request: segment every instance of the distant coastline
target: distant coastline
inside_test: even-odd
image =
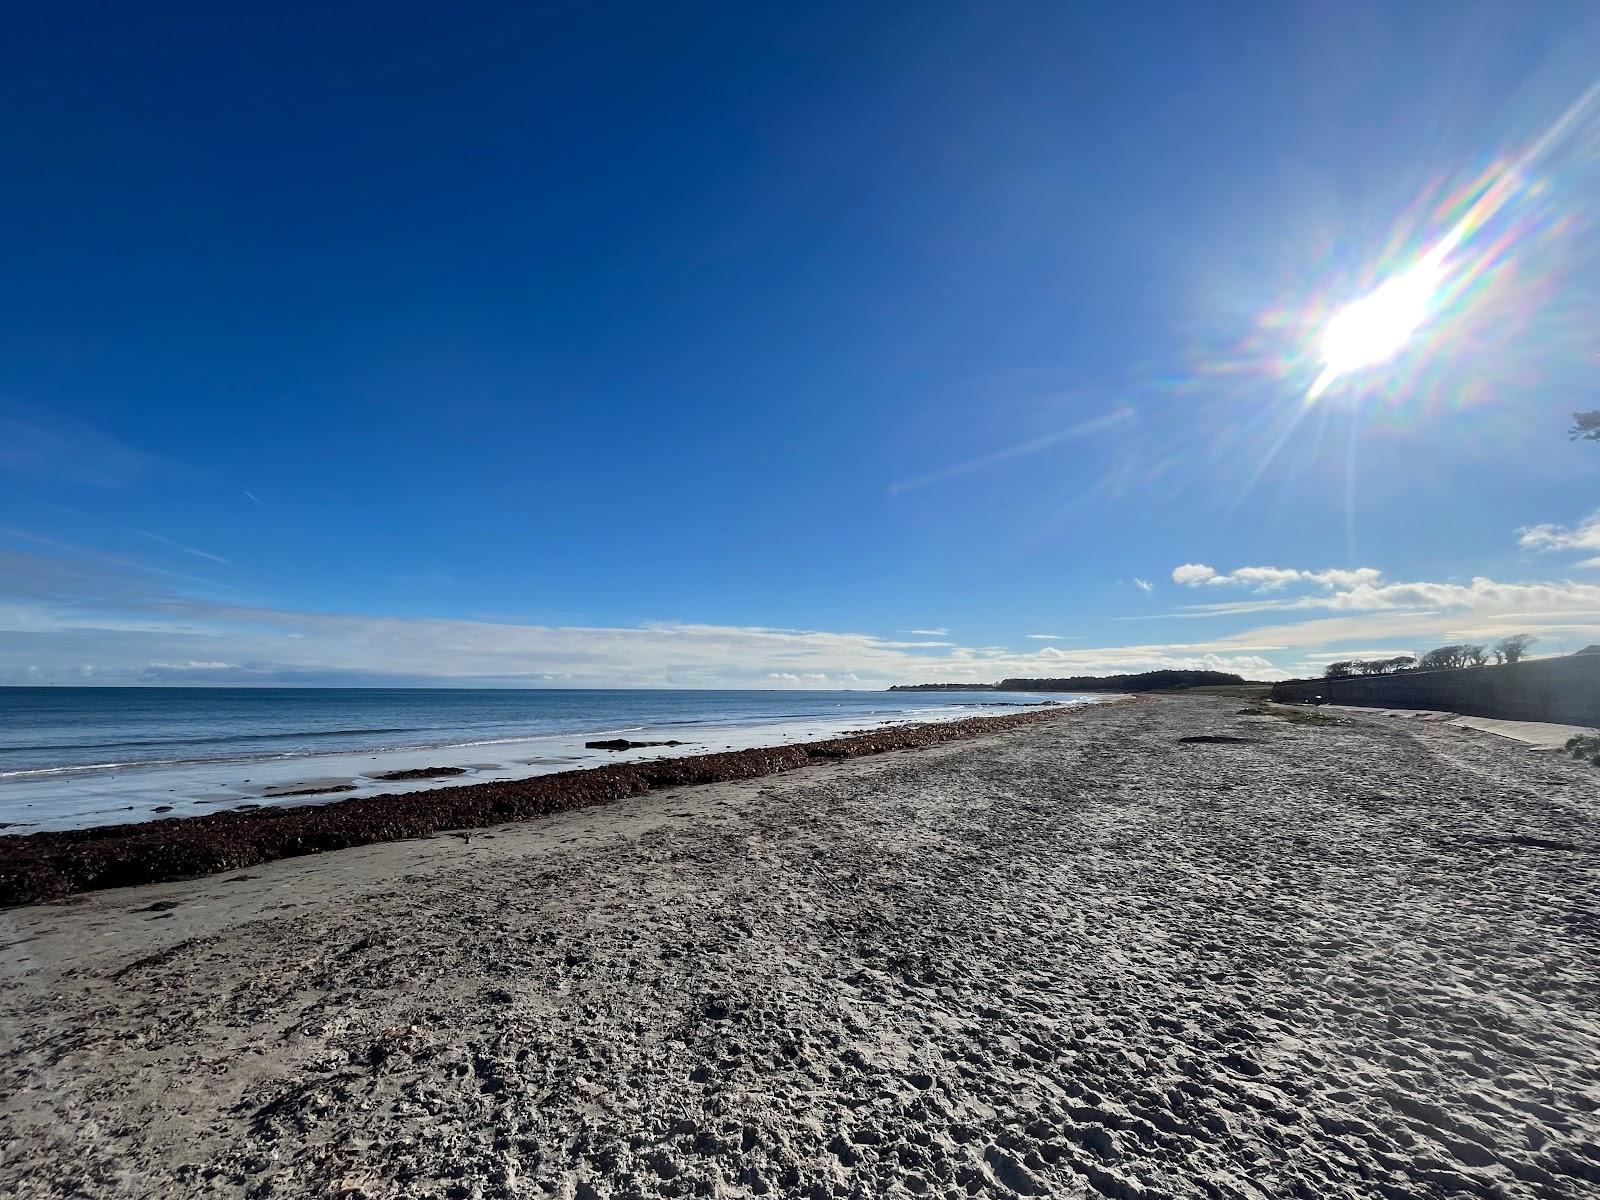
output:
[[[1183,688],[1242,685],[1248,682],[1238,674],[1205,670],[1157,670],[1143,673],[1102,676],[1084,676],[1057,678],[1008,678],[992,684],[952,683],[904,684],[888,687],[889,692],[941,691],[1109,692],[1132,693]]]

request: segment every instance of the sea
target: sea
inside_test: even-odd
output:
[[[479,689],[0,687],[0,836],[171,817],[256,805],[321,803],[342,798],[510,779],[633,759],[787,744],[887,726],[1025,711],[1051,704],[1092,704],[1099,696],[1051,693],[948,692]],[[617,751],[589,749],[584,742],[611,739],[681,743]],[[393,771],[437,770],[451,773],[401,784],[372,778]]]

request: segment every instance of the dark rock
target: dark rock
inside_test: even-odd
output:
[[[636,741],[620,739],[614,739],[590,741],[585,743],[585,748],[619,751],[637,748],[644,748],[664,746],[673,747],[686,744],[678,740],[656,741]]]

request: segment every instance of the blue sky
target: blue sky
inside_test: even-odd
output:
[[[1600,447],[1565,440],[1570,414],[1595,399],[1600,101],[1578,105],[1600,60],[1600,16],[1583,4],[1231,5],[579,6],[133,6],[23,14],[0,50],[0,270],[0,682],[329,682],[828,687],[1213,664],[1266,678],[1317,670],[1328,659],[1530,630],[1546,654],[1600,640]],[[1456,279],[1403,352],[1307,402],[1322,324],[1417,256],[1486,191],[1494,210],[1448,260]]]

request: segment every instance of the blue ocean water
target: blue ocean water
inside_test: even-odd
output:
[[[197,688],[43,688],[0,688],[0,784],[152,768],[231,763],[373,751],[482,746],[560,734],[616,735],[636,731],[680,731],[678,738],[709,727],[749,730],[798,721],[859,721],[864,726],[900,719],[922,720],[1005,712],[1012,706],[1085,698],[990,692],[896,692]]]

